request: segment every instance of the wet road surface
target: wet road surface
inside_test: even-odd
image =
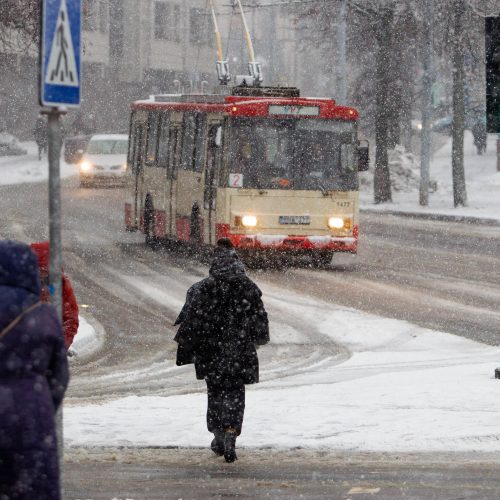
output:
[[[291,268],[250,270],[253,278],[272,293],[271,319],[284,327],[304,333],[300,343],[276,343],[261,351],[263,377],[287,378],[287,374],[314,369],[318,362],[339,363],[350,353],[304,323],[285,306],[289,290],[326,301],[452,333],[494,345],[500,344],[500,227],[412,219],[388,215],[362,214],[359,256],[335,256],[331,266],[317,270],[303,263]],[[85,318],[106,330],[103,348],[88,358],[72,360],[72,382],[65,404],[73,405],[106,400],[131,394],[150,395],[179,394],[202,390],[203,385],[193,380],[191,367],[175,368],[172,324],[181,307],[188,285],[206,275],[207,265],[179,252],[146,248],[140,235],[126,233],[123,228],[124,189],[80,189],[74,179],[63,182],[63,241],[65,270],[71,278]],[[241,452],[242,460],[229,470],[203,449],[203,463],[192,459],[193,451],[171,450],[166,467],[133,452],[126,460],[120,452],[112,460],[97,451],[92,461],[77,452],[70,452],[66,472],[68,498],[148,498],[299,497],[361,498],[369,493],[350,489],[360,486],[379,488],[376,498],[500,498],[496,464],[478,466],[467,457],[459,459],[460,467],[443,461],[436,470],[425,456],[416,457],[417,469],[412,465],[399,467],[397,457],[383,455],[375,472],[362,460],[356,465],[345,466],[342,460],[326,464],[304,450],[287,451],[291,464],[285,465],[280,455],[263,451]],[[47,239],[47,192],[45,184],[0,187],[0,235],[28,242]]]

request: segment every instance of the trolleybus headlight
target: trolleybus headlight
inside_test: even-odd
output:
[[[241,222],[243,226],[248,227],[255,227],[257,224],[257,219],[255,216],[251,215],[246,215],[242,217]]]
[[[92,167],[93,166],[91,162],[85,160],[81,162],[80,167],[81,171],[86,172],[88,172]]]
[[[344,227],[344,222],[343,218],[337,217],[330,217],[328,221],[328,226],[333,229],[339,229]]]

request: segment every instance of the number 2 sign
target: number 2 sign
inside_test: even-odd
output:
[[[230,173],[229,176],[229,187],[239,188],[243,187],[243,174],[237,173]]]

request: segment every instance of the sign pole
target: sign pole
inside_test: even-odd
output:
[[[62,140],[60,117],[64,112],[55,107],[48,112],[48,149],[49,171],[49,230],[50,248],[49,279],[52,302],[56,309],[59,317],[62,323],[62,271],[61,216],[60,170],[60,156]]]
[[[65,112],[66,107],[80,107],[81,93],[81,0],[42,0],[41,31],[40,44],[39,101],[48,117],[49,201],[49,233],[50,247],[49,270],[49,286],[52,302],[62,323],[62,254],[61,229],[60,159],[62,138],[60,118]],[[62,490],[63,450],[64,452],[62,404],[55,417],[60,475],[60,486]]]
[[[61,215],[60,170],[60,157],[62,141],[60,118],[65,112],[58,108],[53,108],[45,112],[48,116],[48,152],[49,174],[48,198],[49,212],[49,240],[50,244],[49,259],[49,287],[52,303],[56,309],[62,326],[63,322],[62,313],[62,260]],[[55,420],[61,485],[62,489],[62,476],[64,457],[63,424],[63,411],[61,405],[56,413]]]

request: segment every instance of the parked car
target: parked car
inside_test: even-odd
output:
[[[88,143],[91,136],[89,135],[77,135],[79,136],[66,137],[64,140],[64,161],[67,163],[75,164],[80,162]]]
[[[125,183],[127,153],[128,149],[128,136],[124,134],[102,134],[100,135],[92,135],[89,140],[79,164],[80,176],[80,185],[85,186],[98,181],[114,184]]]
[[[434,121],[431,125],[431,130],[435,132],[447,135],[451,135],[452,127],[452,117],[450,116],[445,116]]]

